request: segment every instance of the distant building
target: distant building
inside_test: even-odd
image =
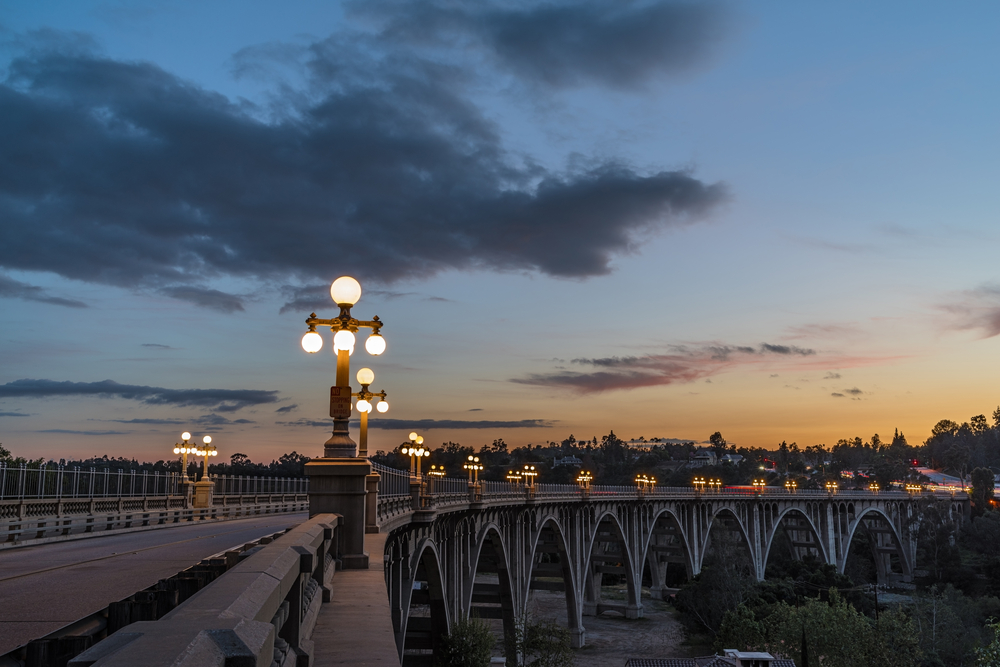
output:
[[[777,658],[766,652],[745,652],[732,649],[725,649],[722,655],[716,655],[692,658],[640,659],[630,659],[625,663],[625,667],[796,667],[793,660],[784,658]]]
[[[744,457],[742,455],[734,454],[725,454],[721,459],[723,463],[729,463],[735,465],[739,465],[742,461]]]
[[[719,462],[715,451],[709,448],[699,448],[691,460],[691,466],[695,467],[714,466]]]
[[[578,467],[582,465],[582,460],[572,454],[561,458],[555,456],[553,462],[553,467],[563,466]]]

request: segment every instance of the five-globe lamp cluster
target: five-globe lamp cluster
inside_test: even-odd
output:
[[[334,301],[341,309],[341,327],[335,331],[333,339],[333,351],[346,350],[349,354],[353,354],[356,341],[354,332],[357,328],[357,324],[351,324],[349,312],[351,307],[357,303],[361,295],[361,287],[357,280],[348,276],[343,276],[333,282],[330,289],[331,296]],[[317,353],[323,348],[323,338],[315,329],[315,324],[310,324],[309,329],[302,339],[301,343],[304,350],[309,353]],[[365,348],[368,353],[375,356],[382,354],[386,348],[386,344],[378,329],[374,329],[365,342]]]

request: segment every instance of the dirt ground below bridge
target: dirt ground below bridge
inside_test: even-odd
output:
[[[580,667],[622,667],[629,658],[651,658],[690,657],[712,654],[709,646],[686,643],[686,634],[673,607],[663,602],[648,597],[648,592],[643,592],[643,618],[631,620],[615,612],[606,612],[596,617],[584,617],[586,640],[584,648],[575,651],[575,666]],[[564,594],[560,592],[532,591],[529,607],[530,612],[535,618],[556,619],[564,628],[567,624],[567,614]],[[625,599],[624,590],[604,586],[602,599],[616,601]]]

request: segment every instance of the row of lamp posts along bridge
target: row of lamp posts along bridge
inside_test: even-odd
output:
[[[385,413],[389,408],[386,391],[371,391],[376,374],[369,368],[361,368],[355,375],[360,387],[356,393],[350,385],[350,359],[356,347],[356,333],[361,329],[371,329],[363,347],[371,356],[379,356],[386,350],[386,343],[381,331],[384,324],[376,315],[370,320],[357,320],[350,312],[362,295],[361,285],[354,278],[344,275],[333,282],[330,289],[331,298],[341,311],[335,318],[320,318],[313,312],[305,321],[307,329],[301,340],[302,349],[313,355],[323,349],[324,339],[316,328],[327,327],[333,333],[332,348],[336,358],[336,384],[330,388],[330,416],[333,420],[333,434],[324,444],[324,455],[306,465],[306,473],[310,480],[310,515],[331,512],[348,517],[358,511],[365,516],[365,501],[356,498],[377,487],[378,475],[373,475],[368,458],[368,417],[371,412]],[[175,446],[173,453],[183,455],[183,484],[193,486],[196,505],[210,503],[211,485],[207,472],[208,458],[219,454],[206,435],[202,446],[190,442],[190,433],[183,433],[183,442]],[[423,447],[423,437],[414,432],[400,452],[411,457],[411,477],[423,494],[425,487],[421,470],[421,459],[430,456],[430,449]],[[531,496],[540,470],[530,463],[517,470],[509,469],[506,478],[510,482],[521,483]],[[187,454],[206,457],[203,479],[191,485],[187,476]],[[479,487],[479,473],[485,468],[477,456],[470,456],[463,467],[468,473],[470,487]],[[696,492],[722,492],[722,480],[695,477],[692,483]],[[657,484],[655,477],[641,472],[634,481],[640,495],[652,494]],[[363,530],[345,545],[356,552],[358,566],[368,561],[363,555]],[[359,442],[355,443],[349,433],[349,420],[355,408],[360,416]],[[589,493],[594,474],[584,469],[575,479],[583,493]],[[442,480],[447,473],[442,466],[432,465],[427,473],[431,480]],[[752,488],[760,494],[766,488],[765,479],[754,479]],[[836,482],[826,482],[826,491],[836,493]],[[794,492],[797,486],[795,481],[786,481],[786,490]],[[877,493],[880,487],[873,483],[868,488]],[[907,491],[920,491],[919,487],[908,487]]]

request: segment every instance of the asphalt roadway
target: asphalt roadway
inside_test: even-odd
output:
[[[0,655],[95,612],[115,601],[123,599],[212,555],[308,520],[308,513],[272,514],[270,515],[225,521],[186,524],[160,529],[37,545],[0,551]]]

